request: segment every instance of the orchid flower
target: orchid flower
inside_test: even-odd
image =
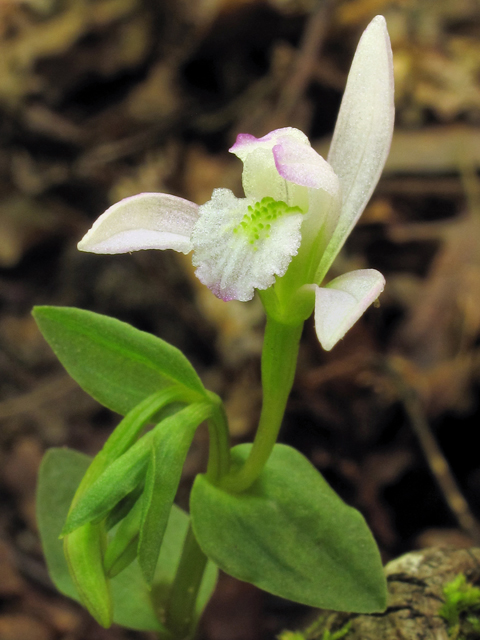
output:
[[[248,134],[240,134],[230,151],[242,159],[244,198],[237,198],[229,189],[214,189],[211,200],[200,206],[171,194],[145,193],[124,199],[111,207],[99,218],[78,245],[80,250],[96,253],[121,253],[144,249],[172,249],[186,254],[192,251],[196,275],[220,299],[247,301],[259,290],[266,312],[285,324],[299,324],[315,310],[315,326],[320,343],[328,351],[339,341],[383,290],[385,281],[378,271],[371,269],[356,270],[336,278],[322,286],[326,274],[365,207],[378,181],[389,151],[394,123],[392,52],[384,18],[377,15],[360,38],[349,74],[327,161],[314,150],[303,132],[293,128],[277,129],[258,139]]]

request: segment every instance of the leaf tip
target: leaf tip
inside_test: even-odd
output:
[[[32,316],[36,319],[44,314],[45,309],[48,309],[48,307],[44,305],[37,305],[33,307],[32,312]]]
[[[153,563],[151,557],[145,557],[145,552],[142,547],[140,542],[138,552],[138,560],[141,571],[146,584],[147,589],[150,591],[152,590],[155,573],[156,566],[158,557]]]

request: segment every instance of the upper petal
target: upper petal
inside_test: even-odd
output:
[[[243,161],[251,153],[259,148],[271,150],[278,142],[295,141],[310,147],[310,143],[307,136],[299,130],[291,127],[285,127],[273,131],[260,138],[257,138],[250,134],[238,134],[235,144],[229,150]]]
[[[270,196],[277,200],[282,200],[291,206],[300,206],[305,212],[308,207],[308,195],[307,190],[303,185],[292,183],[280,173],[275,160],[273,150],[276,145],[294,143],[307,149],[311,149],[309,140],[305,134],[298,129],[287,127],[272,131],[261,138],[257,138],[249,134],[238,134],[236,143],[231,147],[230,152],[234,153],[243,161],[244,165],[242,176],[242,183],[246,197],[260,200],[264,197]]]
[[[394,122],[394,89],[392,51],[385,20],[382,16],[377,16],[371,22],[361,37],[351,66],[328,157],[328,161],[339,178],[342,195],[342,212],[332,237],[319,267],[317,281],[322,279],[363,211],[377,183],[389,152]]]
[[[215,189],[210,201],[200,207],[200,217],[191,236],[194,247],[193,264],[197,267],[196,274],[200,281],[209,287],[216,296],[226,301],[235,299],[242,301],[250,300],[254,294],[254,289],[267,289],[275,283],[275,276],[283,276],[293,256],[297,253],[301,240],[300,230],[303,214],[296,212],[288,212],[268,220],[259,220],[263,226],[251,224],[249,218],[256,204],[253,200],[236,198],[232,192],[227,189]]]
[[[339,189],[339,180],[329,163],[322,158],[312,147],[299,142],[295,140],[285,140],[276,144],[273,148],[273,153],[276,167],[278,172],[283,178],[296,185],[325,190],[332,196],[337,196]]]
[[[307,189],[322,190],[337,198],[339,191],[339,182],[332,168],[311,146],[307,136],[298,129],[287,127],[272,131],[259,139],[249,134],[239,134],[236,142],[230,150],[244,162],[242,181],[246,197],[259,200],[263,197],[270,196],[277,200],[282,200],[292,206],[298,206],[304,211],[308,211],[310,198]]]
[[[172,249],[187,254],[192,250],[191,235],[198,216],[198,205],[176,196],[158,193],[142,193],[124,199],[112,206],[99,217],[78,245],[78,250],[102,254],[111,254],[122,253],[144,249]]]
[[[382,274],[372,269],[352,271],[334,279],[323,289],[315,285],[315,325],[317,336],[323,348],[329,352],[363,314],[370,304],[376,300],[384,288],[385,280]]]

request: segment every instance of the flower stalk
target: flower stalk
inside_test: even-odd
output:
[[[185,640],[192,632],[192,628],[195,622],[195,607],[199,590],[207,563],[207,558],[201,549],[194,534],[190,523],[185,540],[180,561],[170,593],[165,613],[165,624],[175,640]]]
[[[296,367],[299,346],[303,323],[294,326],[282,324],[267,315],[261,364],[262,370],[263,403],[259,422],[252,448],[248,457],[241,467],[233,470],[230,474],[222,479],[221,486],[227,491],[241,492],[247,489],[258,478],[268,459],[276,442],[283,418],[289,394],[293,383]]]

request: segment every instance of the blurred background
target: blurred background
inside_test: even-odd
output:
[[[394,53],[397,117],[392,149],[381,183],[329,277],[357,268],[373,267],[385,274],[388,283],[380,300],[329,354],[320,350],[311,320],[305,326],[297,375],[280,439],[303,452],[347,502],[363,511],[386,561],[406,551],[439,544],[465,547],[480,543],[480,460],[478,449],[480,358],[480,191],[477,172],[480,162],[480,2],[476,0],[52,0],[0,0],[0,640],[98,640],[152,637],[116,628],[101,630],[79,607],[55,593],[44,566],[35,523],[34,493],[38,467],[45,448],[66,445],[94,455],[120,419],[84,394],[61,368],[29,315],[34,304],[72,305],[112,315],[174,343],[190,358],[207,386],[225,398],[234,442],[251,440],[260,409],[259,364],[263,324],[261,303],[222,303],[195,279],[190,258],[171,252],[147,252],[111,257],[78,253],[75,246],[97,216],[118,199],[144,191],[166,191],[203,204],[214,187],[228,187],[241,197],[241,162],[227,152],[240,131],[260,136],[280,126],[296,126],[308,134],[316,148],[325,156],[355,47],[365,26],[378,12],[386,16]],[[203,640],[264,640],[308,620],[309,612],[223,575],[200,630]],[[206,465],[207,435],[201,429],[190,452],[177,501],[186,508],[191,478]]]

